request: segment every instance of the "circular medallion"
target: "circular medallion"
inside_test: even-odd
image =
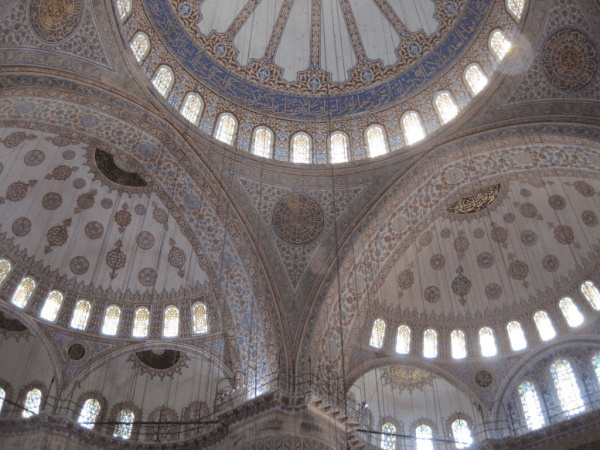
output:
[[[86,181],[82,178],[78,178],[73,181],[73,185],[75,189],[81,189],[85,187],[86,185]]]
[[[434,303],[438,302],[441,296],[441,292],[437,286],[430,286],[425,289],[424,294],[424,299],[429,303]]]
[[[74,361],[78,361],[84,358],[86,353],[85,348],[82,344],[77,343],[70,345],[67,351],[68,356],[70,359]]]
[[[101,205],[103,209],[109,209],[113,206],[113,202],[111,199],[107,198],[106,198],[101,201]]]
[[[440,270],[444,268],[445,266],[446,261],[445,257],[441,254],[435,254],[437,255],[433,255],[430,261],[430,264],[433,270]]]
[[[70,160],[74,159],[76,155],[74,151],[72,150],[65,150],[62,155],[65,160]]]
[[[40,150],[30,150],[24,157],[24,161],[26,165],[31,166],[36,166],[40,164],[44,161],[45,157],[45,153]]]
[[[70,270],[76,275],[83,275],[88,271],[89,267],[89,262],[85,257],[81,256],[77,256],[72,259],[70,263]]]
[[[102,224],[96,221],[93,221],[86,224],[85,229],[85,233],[88,238],[93,239],[97,239],[101,237],[103,235],[104,229]]]
[[[595,227],[598,223],[598,219],[596,215],[593,211],[587,210],[582,212],[581,216],[584,224],[589,227]]]
[[[32,0],[30,7],[30,12],[29,17],[31,25],[38,37],[44,41],[52,43],[59,42],[70,36],[76,29],[81,20],[84,4],[83,0]]]
[[[502,290],[501,286],[495,283],[489,283],[485,288],[485,292],[487,297],[491,300],[497,300],[502,294]]]
[[[22,217],[15,220],[12,226],[12,230],[15,235],[19,237],[27,236],[31,230],[31,221],[24,217]]]
[[[155,270],[151,268],[144,268],[139,272],[138,279],[141,284],[145,286],[151,286],[155,284],[157,278],[157,274]]]
[[[291,244],[298,245],[308,244],[318,237],[324,227],[324,214],[322,209],[318,203],[310,197],[302,194],[292,194],[284,197],[276,204],[272,214],[272,226],[278,236],[285,241]]]
[[[549,272],[554,272],[559,269],[560,264],[559,260],[556,256],[552,255],[547,255],[543,258],[542,263],[543,269]]]
[[[50,192],[45,195],[42,200],[42,204],[46,209],[51,210],[55,210],[61,206],[62,202],[62,198],[60,194],[52,192]]]
[[[477,386],[481,388],[487,388],[491,386],[493,382],[493,377],[489,370],[482,369],[475,373],[474,380]]]
[[[537,235],[534,231],[530,230],[524,230],[521,234],[521,242],[526,246],[533,246],[537,243],[538,239]]]
[[[145,250],[152,248],[155,242],[155,238],[154,237],[151,233],[146,231],[142,231],[137,235],[136,240],[137,245],[141,248]]]

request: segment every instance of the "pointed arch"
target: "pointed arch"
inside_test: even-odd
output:
[[[545,426],[545,420],[536,388],[530,381],[524,381],[518,386],[518,391],[526,423],[529,431],[533,431]]]
[[[148,332],[150,320],[150,313],[148,307],[143,306],[136,309],[134,317],[134,321],[132,335],[134,337],[140,338],[144,338],[148,336]]]
[[[292,162],[297,163],[310,164],[312,161],[312,141],[309,135],[303,132],[300,132],[295,134],[292,138],[292,151],[291,155],[292,159]]]
[[[349,153],[348,144],[349,140],[346,134],[340,131],[335,131],[337,132],[332,133],[329,140],[330,160],[331,163],[341,163],[349,161]]]
[[[461,449],[470,447],[473,443],[473,439],[472,435],[471,430],[467,422],[463,419],[457,419],[452,422],[451,428],[453,436],[456,443],[456,448]]]
[[[132,8],[132,5],[131,0],[116,0],[118,14],[121,21],[122,22],[124,22],[128,17],[131,12]]]
[[[506,37],[503,31],[499,29],[495,29],[490,35],[489,44],[490,48],[498,60],[502,61],[512,48],[512,44]]]
[[[12,269],[12,265],[10,261],[6,259],[1,259],[0,262],[0,285],[3,285],[2,284]]]
[[[435,107],[442,124],[446,124],[452,120],[456,117],[458,113],[458,109],[457,105],[454,100],[452,94],[448,91],[441,91],[436,94],[434,100]]]
[[[381,349],[383,345],[385,335],[386,325],[384,320],[379,318],[375,320],[373,325],[370,342],[371,346],[376,348]]]
[[[186,96],[182,105],[180,112],[188,121],[194,125],[198,125],[199,119],[203,109],[203,102],[201,96],[195,93],[191,92],[186,95]]]
[[[414,144],[422,140],[426,137],[426,133],[419,113],[415,111],[408,111],[402,116],[401,123],[406,143],[410,145]]]
[[[130,43],[130,47],[137,61],[141,64],[149,52],[150,48],[150,42],[148,36],[142,32],[138,32],[134,37]]]
[[[180,320],[179,310],[176,306],[172,305],[165,309],[164,313],[163,332],[163,337],[177,337],[179,334],[179,318]]]
[[[487,357],[492,357],[497,355],[497,348],[495,339],[494,332],[491,328],[487,327],[482,327],[479,331],[479,335],[481,352],[482,356]]]
[[[117,334],[120,320],[121,310],[118,306],[112,305],[107,308],[105,312],[103,325],[102,330],[102,334],[110,336],[114,336]]]
[[[525,0],[506,0],[506,6],[510,14],[514,17],[517,22],[521,19],[525,4]]]
[[[512,321],[507,324],[507,331],[509,338],[510,344],[513,351],[519,351],[524,349],[528,346],[525,334],[522,327],[521,323],[517,321]]]
[[[233,145],[234,139],[237,129],[237,120],[232,114],[228,113],[224,113],[219,116],[215,130],[214,138],[229,145]]]
[[[478,63],[473,63],[468,66],[465,70],[464,75],[464,79],[473,97],[474,97],[480,93],[488,83],[488,79],[481,68]]]
[[[252,147],[252,154],[259,156],[266,158],[271,158],[273,150],[274,136],[273,132],[266,126],[261,126],[256,128],[253,134]]]
[[[12,304],[21,309],[23,309],[27,304],[36,287],[36,281],[31,277],[26,277],[22,279],[12,297],[11,302]]]
[[[594,310],[599,311],[600,309],[600,292],[596,286],[592,281],[585,281],[581,286],[581,291],[584,296]]]
[[[365,132],[365,138],[367,145],[368,153],[370,157],[376,157],[388,153],[388,149],[387,140],[384,128],[380,125],[374,124],[367,128]]]
[[[534,321],[536,325],[539,334],[542,341],[547,341],[552,339],[556,336],[556,332],[552,323],[551,319],[545,311],[539,311],[534,314]]]
[[[466,340],[464,332],[460,330],[454,330],[451,334],[451,351],[453,359],[464,359],[467,355]]]
[[[73,329],[84,330],[86,329],[91,309],[91,304],[86,300],[79,300],[75,306],[73,314],[70,325]]]
[[[402,325],[398,327],[397,333],[396,352],[400,354],[408,355],[410,353],[411,335],[411,328],[407,325]]]
[[[416,437],[418,438],[417,443],[417,450],[433,450],[433,440],[432,442],[433,435],[431,427],[425,424],[420,424],[416,429]]]
[[[558,398],[562,409],[566,416],[576,415],[585,410],[583,399],[571,365],[566,359],[561,359],[556,361],[550,366],[550,370]]]
[[[171,88],[174,83],[174,75],[172,69],[166,65],[161,65],[157,70],[152,80],[152,83],[161,96],[166,98]]]
[[[568,297],[563,297],[559,303],[559,307],[569,326],[569,327],[574,328],[580,326],[584,321],[584,317],[579,309],[572,299]]]
[[[42,398],[42,393],[40,389],[34,388],[27,393],[25,400],[23,405],[25,409],[22,412],[22,418],[29,418],[35,415],[39,414],[40,407]]]
[[[118,437],[126,440],[130,438],[133,430],[133,425],[135,418],[134,412],[128,409],[125,409],[120,411],[117,417],[117,422],[122,422],[116,425],[113,435],[113,437]]]
[[[50,322],[54,322],[57,317],[64,298],[63,294],[59,291],[53,289],[47,296],[41,311],[40,316],[41,318]]]
[[[91,398],[87,399],[82,408],[78,417],[77,421],[79,425],[90,430],[94,428],[95,423],[100,412],[100,402],[95,399]]]
[[[423,356],[430,359],[437,358],[438,354],[438,335],[436,331],[430,328],[424,331],[423,350]]]
[[[208,332],[208,317],[206,305],[202,301],[194,304],[192,308],[193,330],[194,334],[203,334]]]

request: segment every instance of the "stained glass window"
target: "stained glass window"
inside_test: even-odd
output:
[[[348,140],[345,134],[341,132],[334,132],[330,137],[330,153],[331,163],[342,163],[348,161]]]
[[[0,413],[2,410],[3,406],[6,395],[6,393],[4,389],[2,388],[0,388]]]
[[[381,319],[376,319],[373,325],[371,338],[370,343],[371,346],[377,348],[382,348],[383,343],[385,334],[385,330],[386,326],[384,321]]]
[[[55,290],[50,292],[47,297],[41,310],[40,317],[48,321],[53,322],[56,318],[58,314],[60,308],[63,301],[63,296],[61,292]]]
[[[571,298],[565,297],[559,301],[559,306],[567,322],[570,327],[577,327],[581,325],[584,321],[584,317],[580,311]]]
[[[0,259],[0,285],[1,285],[7,276],[10,271],[11,271],[12,267],[11,263],[7,260],[6,259],[2,259],[1,261]]]
[[[131,10],[131,0],[116,0],[118,12],[120,17],[121,21],[125,20],[129,14]]]
[[[77,302],[72,318],[70,326],[75,329],[81,330],[85,330],[91,309],[91,306],[89,302],[85,300],[81,300]]]
[[[525,0],[507,0],[507,8],[513,17],[518,21],[520,20],[524,7]]]
[[[535,387],[530,381],[524,381],[518,388],[520,398],[527,426],[530,431],[537,430],[545,425],[545,420],[538,395]]]
[[[490,36],[490,46],[495,54],[499,60],[503,60],[503,59],[510,50],[512,45],[501,30],[495,30]]]
[[[205,303],[197,303],[193,306],[192,310],[193,324],[194,334],[200,334],[208,332],[208,326],[207,309]]]
[[[28,301],[36,287],[36,283],[34,279],[30,277],[25,277],[27,278],[23,278],[13,295],[11,302],[16,306],[21,309],[25,307]]]
[[[594,283],[590,281],[585,281],[581,286],[581,291],[587,300],[593,308],[596,311],[600,310],[600,292],[597,288]]]
[[[491,357],[497,355],[497,348],[495,340],[494,333],[492,329],[488,327],[482,327],[479,331],[480,346],[481,350],[482,356],[487,357]]]
[[[256,155],[261,157],[270,158],[272,153],[273,137],[273,133],[269,128],[265,127],[258,127],[254,133],[252,149],[252,153]]]
[[[437,94],[435,98],[435,106],[443,124],[445,124],[452,120],[458,113],[458,108],[452,97],[450,93],[446,91]]]
[[[570,363],[565,358],[554,362],[551,366],[550,369],[558,397],[563,411],[568,416],[572,416],[584,411],[585,407],[581,395],[580,390]]]
[[[106,309],[102,331],[102,334],[107,335],[113,336],[117,334],[121,312],[120,308],[115,305],[111,305]]]
[[[539,311],[534,314],[534,321],[535,323],[541,338],[544,342],[552,339],[556,336],[556,332],[550,319],[548,315],[545,311]]]
[[[129,439],[133,430],[134,414],[131,410],[121,410],[116,420],[121,424],[116,425],[113,437],[119,437],[123,439]]]
[[[78,423],[83,427],[89,429],[93,429],[96,420],[100,411],[100,403],[95,399],[91,398],[86,400],[78,418]]]
[[[373,125],[366,130],[366,138],[369,155],[372,157],[380,156],[388,152],[387,144],[384,131],[382,127],[378,125]]]
[[[592,358],[592,363],[597,377],[600,384],[600,353],[596,353]]]
[[[183,116],[190,122],[195,125],[197,125],[203,107],[203,103],[201,98],[198,94],[192,93],[188,93],[184,101],[180,111]]]
[[[25,408],[22,413],[22,417],[29,418],[39,413],[42,397],[42,393],[39,389],[35,388],[30,391],[27,394],[24,405]]]
[[[467,355],[466,343],[465,334],[460,330],[454,330],[451,334],[451,347],[452,357],[455,359],[464,359]]]
[[[511,347],[513,351],[519,351],[527,348],[527,343],[524,331],[520,323],[516,321],[512,321],[507,324],[507,330]]]
[[[472,64],[466,68],[464,76],[467,84],[473,96],[475,96],[481,92],[488,82],[487,78],[478,64]]]
[[[292,139],[292,162],[297,163],[304,163],[306,164],[311,163],[312,157],[311,142],[310,138],[307,134],[303,133],[297,133]]]
[[[428,329],[424,332],[423,355],[426,358],[436,358],[438,354],[438,339],[437,332],[432,329]]]
[[[409,111],[411,112],[406,113],[402,119],[402,126],[404,133],[406,141],[409,145],[411,145],[424,139],[426,135],[419,114],[413,111]]]
[[[417,446],[417,450],[433,450],[433,442],[431,441],[432,435],[432,431],[430,427],[424,424],[422,424],[416,428]]]
[[[172,85],[174,80],[174,76],[172,70],[168,66],[162,65],[156,72],[152,80],[152,83],[159,93],[164,97],[166,97]]]
[[[133,52],[136,59],[140,64],[146,56],[150,48],[149,38],[142,32],[138,32],[130,43],[130,47]]]
[[[133,331],[133,337],[147,337],[148,333],[150,314],[148,308],[144,307],[141,307],[136,310],[134,318]]]
[[[220,116],[215,131],[214,137],[218,140],[227,144],[232,145],[237,126],[237,122],[233,115],[226,113]]]
[[[451,427],[454,439],[456,442],[456,448],[459,449],[467,448],[471,446],[473,442],[471,431],[466,421],[462,419],[458,419],[453,422]]]
[[[400,354],[405,354],[405,355],[410,353],[411,329],[406,325],[402,325],[398,327],[397,335],[396,352]]]
[[[163,333],[165,337],[174,337],[178,336],[179,332],[179,311],[177,307],[173,306],[169,306],[164,313],[164,333]]]
[[[396,427],[390,423],[385,423],[382,428],[382,433],[391,433],[382,435],[381,448],[388,450],[394,450],[396,442],[396,436],[390,435],[391,434],[396,434]]]

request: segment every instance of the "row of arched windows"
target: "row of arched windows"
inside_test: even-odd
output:
[[[456,448],[461,449],[470,447],[473,442],[472,433],[467,421],[458,417],[451,425],[451,429]],[[414,436],[417,438],[416,445],[416,450],[433,450],[434,448],[432,439],[434,438],[432,429],[429,425],[422,423],[415,428]],[[398,431],[394,424],[387,422],[382,427],[382,433],[381,448],[387,450],[395,450],[397,447],[396,439]],[[404,435],[403,430],[400,430],[400,434]]]
[[[583,324],[584,316],[580,309],[570,297],[565,297],[560,300],[558,305],[569,327],[574,328]],[[533,320],[542,341],[549,341],[558,335],[549,315],[546,311],[540,310],[533,315]],[[507,323],[506,329],[512,351],[520,351],[528,347],[526,335],[521,323],[513,320]],[[497,348],[495,334],[492,328],[485,326],[479,330],[479,340],[481,355],[485,357],[494,357],[497,353]],[[450,333],[451,354],[453,359],[463,359],[467,357],[466,334],[460,330],[455,330]],[[429,328],[423,332],[423,357],[428,358],[436,358],[438,354],[438,334],[436,330]],[[411,328],[407,325],[400,325],[397,330],[396,345],[396,353],[401,354],[409,354],[411,345]],[[600,292],[593,282],[587,280],[580,287],[582,293],[595,311],[600,310]],[[386,326],[384,319],[376,319],[371,332],[370,345],[376,348],[382,348],[385,336]]]

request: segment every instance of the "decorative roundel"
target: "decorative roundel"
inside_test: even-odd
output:
[[[493,377],[491,372],[485,369],[482,369],[475,373],[474,380],[477,386],[485,389],[490,387],[493,383]]]
[[[425,289],[424,294],[424,299],[429,303],[434,303],[438,302],[441,297],[441,293],[438,287],[436,286],[430,286]]]
[[[83,345],[78,343],[74,343],[68,347],[67,354],[70,359],[74,361],[78,361],[84,358],[86,353],[86,349]]]
[[[84,0],[32,0],[30,7],[30,21],[33,29],[41,40],[52,43],[59,42],[67,38],[75,31],[81,20],[84,4]]]
[[[317,238],[324,228],[324,213],[320,205],[312,198],[302,194],[292,194],[284,197],[276,204],[272,214],[272,226],[278,236],[285,241],[291,244],[298,245],[308,244]]]
[[[136,240],[137,245],[141,248],[145,250],[147,250],[153,247],[155,242],[155,238],[154,237],[151,233],[146,231],[142,231],[137,235]]]
[[[85,257],[81,256],[76,256],[71,260],[70,265],[70,270],[76,275],[83,275],[88,271],[89,267],[89,262]]]
[[[24,157],[24,161],[26,165],[31,166],[36,166],[40,164],[45,160],[45,155],[43,151],[35,149],[37,150],[32,150],[27,153]]]
[[[155,270],[151,268],[143,268],[139,273],[138,278],[140,283],[145,286],[151,286],[155,284],[157,278],[157,274]]]
[[[51,193],[48,193],[43,197],[42,202],[43,207],[49,210],[55,210],[61,206],[62,202],[62,198],[60,194],[53,192],[49,192]]]
[[[598,54],[595,44],[583,31],[575,28],[565,28],[558,30],[549,37],[542,52],[542,70],[551,84],[558,89],[567,92],[579,91],[587,87],[594,77],[598,66]]]
[[[104,232],[104,228],[102,224],[96,221],[93,221],[86,224],[85,229],[85,233],[88,238],[92,239],[96,239],[100,238],[103,234]]]
[[[31,221],[25,217],[22,217],[15,220],[12,226],[12,230],[15,235],[19,237],[26,236],[31,230]]]

